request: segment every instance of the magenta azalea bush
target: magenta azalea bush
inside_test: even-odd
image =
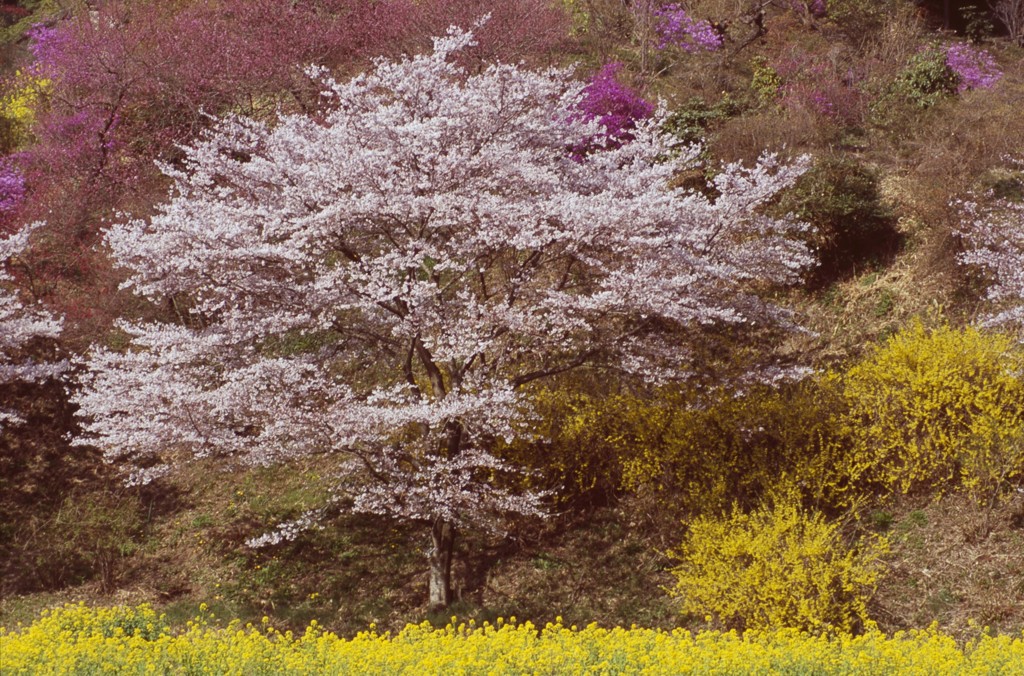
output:
[[[657,49],[662,49],[672,46],[678,47],[688,52],[705,51],[715,51],[721,48],[723,43],[723,37],[708,20],[695,20],[678,4],[670,4],[654,11],[653,14],[657,22],[656,30],[660,39]]]
[[[957,76],[959,83],[956,91],[961,92],[972,89],[986,89],[991,87],[1001,78],[1003,74],[990,53],[986,50],[977,48],[967,43],[960,42],[949,45],[946,50],[946,65]]]
[[[622,63],[612,62],[602,67],[592,78],[583,91],[583,96],[578,105],[580,119],[586,122],[597,120],[605,129],[604,137],[591,139],[580,146],[573,149],[573,157],[580,159],[599,147],[615,148],[632,139],[632,131],[639,120],[649,118],[655,111],[654,105],[641,97],[639,93],[618,81],[618,74],[622,68]]]

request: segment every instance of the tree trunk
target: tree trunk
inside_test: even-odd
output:
[[[431,531],[432,549],[428,552],[429,570],[429,595],[428,610],[432,612],[446,609],[451,600],[451,566],[455,533],[455,526],[449,521],[439,517],[434,520]]]

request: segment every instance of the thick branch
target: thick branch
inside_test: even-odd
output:
[[[572,360],[564,364],[550,368],[540,369],[518,376],[512,380],[513,387],[517,388],[532,381],[566,372],[584,365],[601,351],[596,348],[582,353]]]

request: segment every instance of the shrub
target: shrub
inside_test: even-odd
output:
[[[616,148],[633,139],[633,132],[638,121],[648,118],[654,113],[654,106],[643,98],[634,90],[619,81],[618,75],[622,68],[622,63],[613,62],[605,65],[594,75],[584,89],[578,105],[580,119],[587,121],[596,120],[606,129],[602,138],[593,138],[573,148],[573,156],[579,159],[593,151],[602,148]]]
[[[658,49],[662,49],[672,46],[677,47],[687,52],[703,51],[715,51],[721,48],[723,44],[723,36],[712,23],[706,20],[697,20],[691,17],[683,7],[678,4],[673,3],[657,9],[653,13],[656,22],[656,31],[659,37]]]
[[[536,436],[533,440],[515,442],[502,449],[502,457],[532,470],[528,479],[533,488],[551,491],[560,502],[602,501],[621,488],[621,455],[623,448],[637,441],[631,437],[642,430],[650,432],[656,429],[640,422],[629,404],[631,398],[598,396],[564,389],[544,388],[532,393],[530,399],[537,418],[534,425]],[[641,437],[639,443],[649,443],[648,439]]]
[[[948,66],[946,51],[935,45],[912,56],[907,65],[897,77],[892,87],[892,92],[918,108],[929,108],[943,99],[957,92],[960,83],[956,73]]]
[[[816,274],[817,282],[826,282],[845,274],[851,266],[885,253],[897,242],[891,211],[882,203],[877,172],[855,159],[847,156],[820,156],[810,170],[800,178],[794,188],[783,196],[778,207],[780,213],[790,213],[815,227],[811,242],[818,251],[821,264]]]
[[[684,387],[664,388],[644,397],[627,394],[572,399],[572,409],[550,430],[541,431],[551,441],[543,458],[558,471],[578,478],[580,487],[598,486],[656,493],[658,501],[672,513],[703,514],[724,509],[735,502],[745,507],[753,506],[782,475],[804,478],[818,498],[831,483],[827,465],[818,461],[834,446],[831,421],[837,394],[829,379],[812,379],[775,388],[766,386],[754,387],[741,396],[726,390],[702,395]],[[549,477],[553,473],[544,466],[540,473]]]
[[[666,119],[662,126],[663,130],[679,139],[680,144],[687,145],[704,142],[707,132],[731,117],[737,115],[740,111],[740,105],[733,99],[727,95],[713,105],[698,97],[692,97],[681,106],[675,109]]]
[[[7,81],[0,81],[0,155],[12,151],[25,144],[30,140],[30,131],[36,115],[36,109],[40,101],[50,89],[51,83],[48,79],[17,70]]]
[[[765,57],[757,56],[751,60],[752,72],[751,89],[758,103],[765,105],[775,102],[779,97],[782,84],[781,77],[775,68],[770,65]]]
[[[841,428],[852,444],[843,472],[854,482],[874,485],[887,491],[905,493],[918,489],[941,489],[958,483],[978,495],[992,498],[1010,481],[1024,474],[1024,447],[1021,430],[1024,419],[1024,354],[1009,336],[973,328],[955,329],[944,325],[929,331],[918,321],[845,373],[844,393],[847,409]]]
[[[748,513],[736,508],[725,517],[701,517],[694,521],[680,547],[672,555],[682,563],[671,571],[677,580],[670,593],[681,599],[683,612],[712,615],[725,626],[738,629],[795,628],[813,632],[851,631],[870,626],[866,605],[878,581],[880,559],[887,550],[887,541],[880,537],[854,545],[846,544],[836,524],[827,522],[822,514],[802,509],[792,492]]]
[[[989,52],[966,43],[954,43],[946,48],[946,66],[956,75],[958,82],[957,91],[961,92],[972,89],[986,89],[992,87],[1003,75]]]
[[[904,11],[908,9],[901,0],[828,0],[827,11],[829,22],[851,41],[865,42],[876,38],[882,33],[895,12]]]
[[[972,43],[982,43],[991,38],[995,30],[995,26],[992,20],[992,14],[984,8],[977,5],[970,4],[964,5],[961,9],[961,16],[964,22],[964,33]]]

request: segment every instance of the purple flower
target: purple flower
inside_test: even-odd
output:
[[[946,64],[959,78],[958,93],[971,89],[984,89],[992,87],[1003,75],[991,55],[985,50],[976,48],[966,43],[954,43],[946,49]]]
[[[581,120],[588,121],[596,119],[605,127],[605,139],[601,145],[608,147],[617,147],[633,138],[631,131],[635,127],[638,120],[650,117],[654,111],[654,105],[644,99],[634,90],[618,82],[617,75],[622,67],[622,63],[612,62],[607,64],[595,74],[583,91],[583,97],[578,106]],[[595,149],[597,139],[592,139],[580,147],[574,149],[573,156],[580,158]]]
[[[69,34],[56,28],[47,26],[41,23],[36,23],[26,33],[30,40],[29,48],[38,63],[44,67],[53,67],[58,61],[62,53],[69,43]]]
[[[694,52],[700,50],[715,51],[722,47],[723,41],[722,36],[708,20],[694,20],[679,4],[670,4],[652,12],[657,21],[656,30],[660,38],[658,49],[663,49],[670,46],[676,46],[688,52]]]
[[[6,215],[16,209],[25,198],[25,180],[23,174],[7,161],[0,160],[0,216]]]

